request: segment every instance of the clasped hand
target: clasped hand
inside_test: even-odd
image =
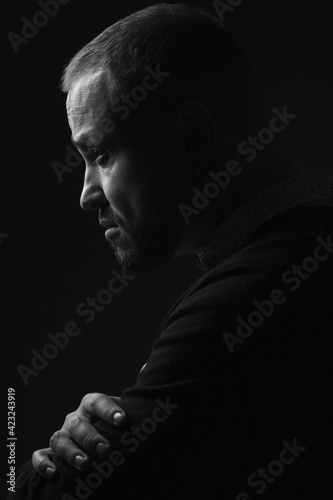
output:
[[[72,413],[68,414],[61,429],[54,433],[51,438],[49,443],[50,447],[35,451],[32,456],[32,464],[37,473],[46,479],[55,480],[58,476],[58,470],[52,459],[56,453],[56,455],[74,469],[81,471],[86,469],[89,465],[91,456],[96,457],[103,458],[107,457],[110,450],[110,444],[106,438],[99,434],[93,424],[99,419],[112,426],[118,428],[123,427],[126,421],[125,411],[118,405],[120,398],[98,393],[93,393],[85,395],[78,409]]]

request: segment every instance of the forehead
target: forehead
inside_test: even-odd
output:
[[[105,72],[99,72],[81,77],[73,86],[67,97],[67,113],[70,127],[71,127],[73,134],[88,132],[88,130],[96,127],[102,118],[107,114],[110,109],[110,90],[108,81]]]

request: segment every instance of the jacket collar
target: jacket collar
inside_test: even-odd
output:
[[[305,174],[282,181],[252,198],[227,217],[217,229],[209,236],[207,240],[199,245],[197,251],[200,262],[205,270],[212,269],[222,261],[240,249],[249,237],[265,223],[271,219],[291,209],[303,206],[333,206],[333,169],[328,169]]]

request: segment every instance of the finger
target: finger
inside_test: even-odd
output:
[[[42,477],[49,480],[55,480],[58,476],[58,470],[56,466],[51,459],[54,455],[53,449],[49,448],[37,450],[33,453],[32,458],[32,463],[33,467],[38,474]]]
[[[81,448],[87,452],[96,456],[103,458],[107,457],[108,453],[110,450],[110,444],[106,438],[101,435],[88,419],[79,415],[77,411],[68,415],[65,420],[63,428],[62,428],[71,440],[72,440]]]
[[[54,433],[50,440],[50,446],[56,455],[70,466],[78,470],[85,470],[88,466],[90,462],[89,456],[69,437],[65,431],[61,430]]]
[[[82,399],[79,411],[90,420],[95,417],[99,418],[111,425],[119,426],[123,426],[126,420],[126,416],[124,411],[122,407],[114,401],[111,397],[104,394],[96,393],[91,393],[93,394],[88,394]]]
[[[121,397],[115,396],[111,396],[113,395],[109,396],[108,397],[112,399],[115,403],[120,404],[121,400]]]

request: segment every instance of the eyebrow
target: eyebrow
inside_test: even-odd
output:
[[[71,141],[76,148],[78,149],[82,149],[88,147],[93,147],[93,144],[91,140],[90,141],[87,135],[82,135],[82,136],[79,141],[75,141],[73,135],[71,135]]]

